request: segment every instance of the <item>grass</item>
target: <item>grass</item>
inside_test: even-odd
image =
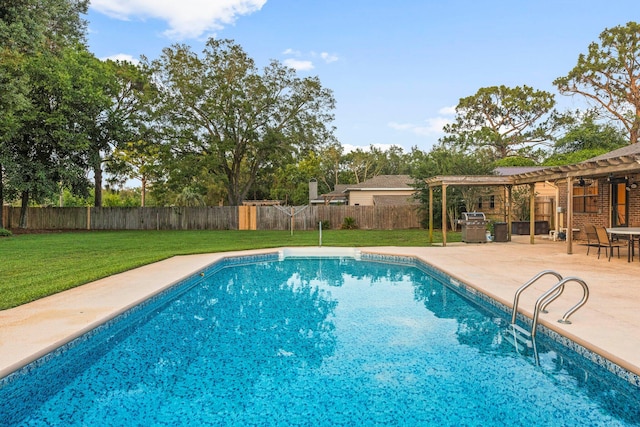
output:
[[[24,234],[0,238],[0,310],[13,307],[114,274],[177,255],[181,255],[288,246],[318,246],[319,238],[317,231],[296,231],[293,236],[286,231],[94,231],[38,234]],[[428,230],[397,230],[391,231],[369,230],[324,230],[322,238],[323,246],[428,246]],[[460,233],[448,233],[447,241],[460,241]],[[434,242],[441,242],[441,233],[434,233]]]

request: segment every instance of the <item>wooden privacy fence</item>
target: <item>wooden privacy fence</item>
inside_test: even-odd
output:
[[[213,207],[105,208],[86,207],[82,208],[31,207],[27,209],[27,229],[58,230],[228,230],[246,229],[267,230],[290,230],[293,224],[293,230],[312,230],[318,228],[318,222],[324,222],[323,228],[339,229],[347,216],[353,218],[358,228],[365,229],[403,229],[420,228],[422,217],[416,205],[381,206],[321,206],[281,207],[269,206]],[[20,208],[5,206],[3,210],[3,221],[5,228],[19,228]]]

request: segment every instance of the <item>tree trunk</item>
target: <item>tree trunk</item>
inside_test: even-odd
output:
[[[94,207],[102,207],[102,175],[101,162],[98,160],[94,166]]]
[[[632,124],[630,131],[630,144],[633,144],[638,143],[638,139],[640,135],[640,108],[636,108],[636,117]]]
[[[141,207],[145,207],[146,191],[146,184],[147,182],[146,177],[142,177],[141,180]]]
[[[19,224],[19,228],[26,229],[27,227],[27,212],[29,200],[29,192],[30,191],[26,190],[22,192],[21,197],[21,207]]]

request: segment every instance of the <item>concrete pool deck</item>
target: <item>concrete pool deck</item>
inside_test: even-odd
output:
[[[539,322],[630,371],[640,376],[640,261],[627,262],[626,252],[622,251],[620,259],[613,257],[610,262],[602,255],[599,260],[594,249],[586,256],[586,247],[574,243],[573,255],[567,255],[565,242],[556,242],[537,236],[535,245],[530,245],[528,236],[514,236],[513,242],[479,244],[451,243],[444,247],[379,247],[359,248],[362,252],[416,257],[511,307],[516,289],[540,271],[550,269],[557,271],[564,277],[577,276],[589,284],[590,296],[587,304],[571,316],[572,324],[566,325],[556,322],[567,310],[578,302],[582,295],[582,288],[575,282],[568,283],[562,296],[548,307],[549,313],[540,315]],[[225,257],[275,252],[280,249],[262,250],[179,256],[119,274],[11,309],[0,311],[0,378],[23,366],[188,276]],[[520,296],[519,311],[531,317],[536,299],[555,283],[550,276],[541,279]]]

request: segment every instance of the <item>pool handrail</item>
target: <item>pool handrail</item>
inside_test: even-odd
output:
[[[552,295],[560,288],[564,289],[565,283],[572,281],[578,282],[583,287],[583,296],[579,302],[568,310],[558,322],[565,324],[571,324],[569,317],[587,302],[589,295],[589,290],[585,281],[577,277],[572,276],[564,279],[559,282],[537,299],[534,309],[534,315],[532,324],[531,337],[534,338],[535,336],[539,312],[541,306],[546,306],[560,295]]]
[[[511,324],[516,324],[517,311],[519,300],[520,295],[524,290],[530,286],[535,282],[542,277],[546,275],[552,275],[556,277],[560,283],[564,278],[557,272],[553,270],[543,270],[537,274],[519,288],[518,289],[515,294],[512,312]],[[557,288],[559,287],[554,286],[554,289],[556,289],[557,294],[552,297],[542,308],[544,309],[547,305],[561,295],[564,289],[564,287]]]

